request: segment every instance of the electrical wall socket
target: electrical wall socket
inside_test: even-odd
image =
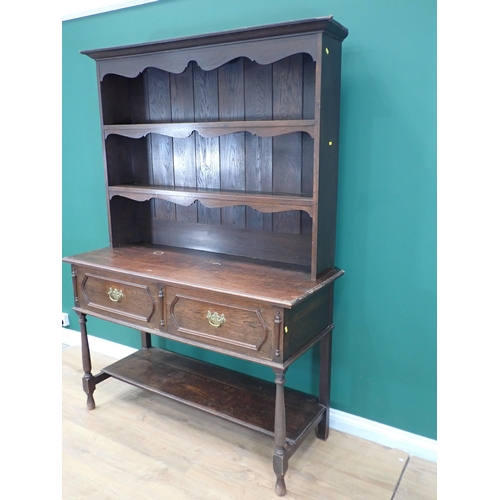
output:
[[[65,313],[62,313],[62,326],[64,327],[69,326],[69,315]]]

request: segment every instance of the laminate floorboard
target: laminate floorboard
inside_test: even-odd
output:
[[[170,499],[181,500],[262,500],[279,498],[274,493],[275,477],[272,466],[274,443],[269,437],[114,379],[108,379],[98,385],[95,392],[96,409],[88,412],[81,382],[82,375],[80,350],[77,346],[62,349],[62,499],[67,500],[142,500]],[[287,492],[285,498],[292,500],[330,499],[335,500],[400,500],[413,499],[432,500],[436,498],[436,464],[412,457],[403,452],[330,429],[330,438],[325,442],[317,439],[313,432],[291,458],[286,476]],[[97,373],[116,359],[93,352],[92,357],[93,374]]]
[[[394,500],[407,500],[430,499],[436,498],[437,484],[437,464],[417,457],[411,457],[402,477],[401,481],[394,496]]]

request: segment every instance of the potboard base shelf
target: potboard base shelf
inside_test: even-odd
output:
[[[276,389],[274,384],[233,371],[161,349],[151,348],[140,350],[116,362],[102,370],[107,375],[138,387],[145,389],[274,437],[275,394]],[[325,411],[325,406],[318,403],[315,397],[285,387],[285,405],[287,436],[287,445],[296,445],[307,431],[320,421]]]

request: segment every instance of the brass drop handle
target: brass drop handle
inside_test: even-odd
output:
[[[226,320],[223,313],[220,315],[216,312],[211,313],[211,311],[207,311],[206,317],[208,320],[210,325],[217,328],[218,327],[222,324],[225,323]]]
[[[119,302],[123,297],[124,299],[124,295],[122,291],[115,288],[109,287],[108,294],[109,297],[111,301],[115,302]]]

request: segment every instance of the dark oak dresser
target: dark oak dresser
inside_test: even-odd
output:
[[[82,335],[83,385],[89,410],[96,406],[93,395],[96,385],[111,376],[274,437],[275,446],[273,461],[278,496],[286,493],[284,478],[290,457],[312,429],[320,439],[328,439],[329,420],[334,281],[344,273],[333,264],[335,255],[341,47],[348,30],[328,17],[171,40],[83,52],[97,63],[110,243],[109,247],[62,259],[71,264],[75,305]],[[86,326],[87,314],[139,330],[143,348],[93,375]],[[267,366],[275,372],[275,384],[152,346],[151,334]],[[318,397],[285,388],[285,373],[292,363],[317,343],[321,343]]]

